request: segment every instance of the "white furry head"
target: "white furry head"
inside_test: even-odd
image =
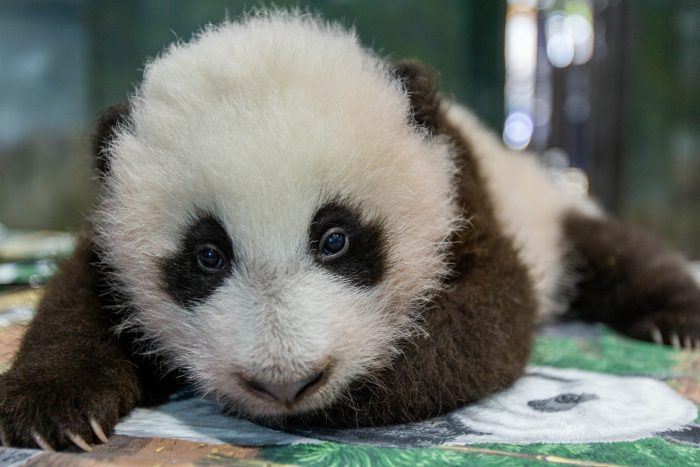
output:
[[[154,350],[185,371],[204,392],[233,403],[243,414],[272,417],[321,408],[340,397],[348,384],[391,362],[398,340],[416,331],[417,308],[437,287],[446,271],[446,241],[459,221],[453,190],[454,167],[449,144],[412,125],[408,96],[385,62],[360,46],[355,34],[312,17],[276,12],[208,28],[188,44],[176,44],[148,65],[138,94],[130,102],[130,125],[118,128],[108,151],[110,170],[95,221],[100,249],[135,310],[128,323],[144,330]],[[313,392],[290,405],[266,399],[245,383],[252,381],[275,387],[291,384],[323,371],[323,378]],[[346,258],[326,259],[322,235],[340,227],[350,245]],[[209,277],[200,267],[203,244],[224,256],[225,267]]]

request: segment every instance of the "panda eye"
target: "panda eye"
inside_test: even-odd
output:
[[[344,255],[349,250],[349,240],[344,230],[336,227],[328,230],[321,238],[319,243],[321,256],[323,260],[328,260],[337,258]]]
[[[197,264],[201,270],[207,273],[216,273],[225,267],[225,256],[216,246],[209,244],[201,245],[197,250]]]

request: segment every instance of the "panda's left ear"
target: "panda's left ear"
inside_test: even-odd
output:
[[[405,59],[396,63],[393,69],[394,76],[401,81],[410,101],[413,123],[425,128],[433,135],[441,131],[440,97],[437,92],[438,73],[417,60],[411,59]]]
[[[101,179],[105,179],[109,175],[110,167],[110,159],[109,148],[118,128],[129,124],[130,118],[130,108],[128,103],[121,103],[112,106],[106,109],[100,114],[96,120],[92,137],[92,150],[94,159],[95,167]]]

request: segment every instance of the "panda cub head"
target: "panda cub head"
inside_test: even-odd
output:
[[[308,16],[277,12],[207,29],[188,44],[176,44],[146,66],[143,82],[129,103],[128,114],[114,116],[109,141],[102,150],[104,188],[95,219],[98,245],[120,294],[127,297],[129,311],[123,327],[135,327],[145,335],[149,350],[165,358],[171,367],[181,369],[204,394],[226,401],[246,416],[271,420],[322,408],[342,399],[350,383],[372,379],[372,372],[390,365],[400,341],[420,331],[420,312],[447,272],[447,241],[460,221],[454,194],[455,169],[449,143],[415,123],[410,93],[391,67],[361,46],[353,33]]]

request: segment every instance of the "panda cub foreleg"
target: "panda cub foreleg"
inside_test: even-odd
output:
[[[64,263],[60,272],[50,282],[35,317],[26,333],[11,370],[0,378],[0,424],[4,446],[32,446],[58,449],[74,443],[84,447],[103,438],[119,417],[133,407],[140,394],[136,367],[129,362],[128,354],[114,335],[109,332],[110,321],[99,295],[98,274],[91,264],[97,260],[89,240],[82,239],[75,255]]]
[[[700,349],[700,289],[691,272],[687,261],[677,252],[652,235],[610,218],[595,218],[576,213],[569,213],[564,219],[564,234],[570,246],[569,258],[577,281],[577,292],[571,307],[572,316],[602,322],[623,333],[635,338],[673,346],[677,348]]]
[[[0,430],[3,446],[36,446],[45,449],[63,449],[73,447],[89,450],[92,444],[104,442],[121,416],[125,415],[139,403],[157,392],[153,390],[156,371],[146,361],[134,357],[125,335],[119,337],[113,332],[116,316],[110,295],[104,293],[103,278],[98,266],[98,258],[90,238],[84,237],[80,241],[73,257],[63,263],[61,269],[48,285],[36,315],[26,333],[11,369],[0,377]]]

